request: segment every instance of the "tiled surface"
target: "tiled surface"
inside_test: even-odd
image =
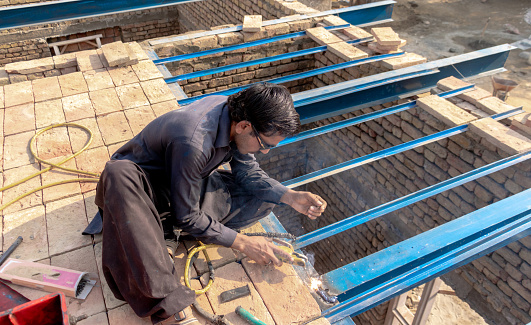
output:
[[[155,118],[179,107],[152,61],[140,61],[137,65],[119,68],[102,68],[92,52],[92,56],[84,57],[80,65],[83,71],[4,87],[0,87],[0,153],[4,154],[0,166],[0,187],[49,167],[36,162],[29,149],[29,143],[35,132],[53,124],[72,122],[88,128],[94,136],[86,151],[64,163],[62,167],[100,173],[111,155]],[[80,325],[106,324],[115,325],[151,324],[150,319],[137,317],[128,304],[115,298],[104,280],[101,264],[101,235],[92,237],[80,235],[97,211],[94,201],[95,183],[70,182],[34,192],[3,211],[2,246],[5,251],[19,235],[25,239],[11,256],[97,274],[100,281],[85,300],[67,298],[68,312]],[[203,308],[223,313],[235,324],[245,324],[234,312],[235,305],[242,305],[269,324],[274,324],[271,312],[239,263],[232,262],[219,270],[214,288],[208,295],[199,296],[197,300]],[[52,128],[38,137],[34,148],[40,158],[56,163],[86,145],[89,138],[88,131],[74,126]],[[0,202],[5,203],[23,193],[42,185],[73,179],[79,175],[58,169],[52,169],[14,188],[0,193]],[[245,281],[252,288],[253,296],[237,300],[230,304],[220,304],[217,297],[223,290],[243,286]],[[210,252],[215,264],[236,257],[231,249],[220,249]],[[32,300],[44,296],[47,292],[13,285],[14,289]],[[182,244],[175,260],[176,270],[182,275],[186,252]],[[201,285],[198,280],[193,280],[192,286],[198,290]],[[203,269],[205,263],[199,260],[197,267]],[[206,320],[199,317],[201,324],[209,324]],[[19,114],[10,114],[16,110]]]

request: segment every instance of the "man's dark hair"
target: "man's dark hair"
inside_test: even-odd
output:
[[[228,97],[228,104],[231,121],[238,122],[245,120],[250,122],[258,132],[270,136],[276,133],[286,137],[295,135],[299,132],[300,126],[299,114],[295,110],[292,98],[288,90],[282,86],[269,83],[259,83]]]

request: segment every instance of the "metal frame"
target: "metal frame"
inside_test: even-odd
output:
[[[323,275],[323,283],[335,293],[344,293],[339,296],[341,303],[325,311],[321,314],[332,322],[351,316],[357,315],[389,299],[472,261],[512,242],[531,234],[531,189],[522,192],[461,217],[362,259]]]

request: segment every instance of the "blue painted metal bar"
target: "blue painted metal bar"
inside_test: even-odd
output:
[[[262,26],[266,26],[289,22],[326,16],[331,15],[336,15],[353,25],[366,26],[383,23],[391,21],[393,7],[396,1],[390,0],[386,0],[373,3],[348,7],[340,9],[335,9],[312,14],[307,14],[285,17],[273,20],[264,21]],[[197,33],[183,35],[148,41],[151,46],[173,42],[207,36],[240,31],[242,30],[242,25],[233,27]],[[350,12],[356,12],[351,20]]]
[[[478,178],[489,174],[523,161],[531,157],[531,151],[527,153],[516,155],[490,164],[436,184],[371,209],[308,233],[297,238],[294,243],[294,247],[301,248],[331,236],[352,228],[356,226],[419,201]]]
[[[278,84],[301,79],[310,77],[327,72],[333,71],[366,63],[368,63],[382,60],[386,58],[403,55],[403,53],[394,53],[390,54],[386,54],[363,59],[350,61],[307,71],[273,79],[265,80],[270,83]],[[437,73],[437,70],[424,70],[422,71],[400,75],[387,79],[365,84],[359,87],[359,89],[371,88],[379,85],[391,83],[405,79],[417,77],[424,74],[432,74]],[[259,82],[243,86],[230,89],[192,97],[179,103],[182,105],[186,105],[210,95],[223,95],[227,96],[236,93],[253,85],[259,83]],[[301,118],[301,121],[304,125],[304,122]]]
[[[416,106],[416,100],[407,103],[398,105],[392,107],[345,120],[308,130],[300,133],[296,136],[288,138],[280,142],[275,148],[290,144],[341,129],[347,127],[359,124],[367,121],[386,116],[410,109]],[[458,89],[438,94],[439,97],[444,98],[452,97],[470,90],[476,86],[470,85]]]
[[[288,59],[322,52],[326,51],[327,46],[321,46],[312,48],[258,59],[214,68],[190,73],[166,79],[165,82],[169,84],[183,80],[205,76],[227,71],[234,70],[255,65]],[[400,53],[386,54],[358,60],[349,61],[300,73],[295,74],[270,80],[271,83],[280,83],[305,78],[308,73],[312,71],[311,75],[315,75],[362,64],[364,63],[377,61],[397,56],[400,56],[404,54],[403,52]],[[361,39],[346,42],[352,44],[356,44],[368,41],[370,39]],[[238,89],[250,87],[250,85],[246,85],[248,86],[232,88],[231,91],[237,92]]]
[[[289,188],[294,188],[314,181],[320,179],[337,174],[350,169],[399,153],[433,142],[467,131],[468,127],[468,124],[455,127],[427,136],[404,143],[376,152],[357,158],[332,166],[316,171],[307,174],[281,183]],[[497,120],[509,117],[518,114],[522,111],[522,107],[519,107],[500,114],[493,115],[492,118]]]
[[[323,312],[324,316],[330,321],[338,320],[350,315],[356,315],[410,289],[457,268],[510,243],[531,234],[531,188],[504,200],[495,203],[421,234],[350,264],[330,272],[322,276],[323,283],[335,293],[344,293],[339,296],[341,303]]]
[[[192,2],[198,0],[109,0],[105,1],[83,0],[59,0],[25,5],[11,6],[0,8],[0,29],[20,27],[37,24],[57,22],[67,20],[85,18],[132,11],[142,10],[175,5],[181,3]]]
[[[293,94],[294,103],[304,125],[321,119],[339,115],[367,107],[385,103],[425,92],[435,87],[438,80],[451,76],[461,79],[475,76],[481,74],[485,75],[502,70],[512,46],[506,44],[498,46],[448,58],[430,62],[406,68],[348,81],[303,92]],[[376,81],[386,80],[404,74],[428,69],[437,69],[439,72],[429,75],[420,75],[416,77],[403,79],[390,83],[377,83]],[[374,82],[371,88],[364,85]]]
[[[188,59],[196,58],[214,54],[232,51],[247,48],[271,43],[283,40],[305,36],[306,36],[306,31],[302,31],[300,32],[292,33],[254,41],[218,48],[197,52],[186,54],[179,55],[161,59],[154,60],[154,64],[163,64],[171,62],[176,62]],[[350,25],[340,25],[338,26],[327,26],[323,28],[330,31],[347,28]],[[367,38],[362,40],[368,41],[373,38]]]

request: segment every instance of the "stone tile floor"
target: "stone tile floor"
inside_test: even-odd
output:
[[[118,68],[102,68],[97,60],[93,69],[59,76],[7,85],[0,88],[0,151],[3,158],[0,165],[0,187],[46,168],[46,164],[38,163],[29,148],[30,139],[39,131],[53,124],[69,122],[80,124],[91,130],[93,139],[86,151],[65,163],[65,167],[100,173],[112,153],[156,117],[180,107],[154,64],[148,60],[142,60],[136,65]],[[2,211],[2,248],[7,249],[19,235],[25,239],[11,257],[39,262],[98,274],[100,281],[85,300],[67,298],[67,309],[72,319],[81,325],[104,324],[149,324],[150,320],[137,317],[126,303],[115,298],[107,287],[101,272],[101,236],[90,237],[80,235],[98,209],[94,203],[95,183],[73,182],[39,190],[16,202]],[[214,286],[206,295],[199,296],[198,300],[204,308],[223,314],[234,324],[246,324],[233,312],[236,306],[241,305],[269,324],[292,324],[319,314],[319,308],[290,265],[285,265],[281,268],[263,267],[244,260],[243,264],[231,263],[219,269]],[[72,126],[54,128],[37,137],[34,150],[41,159],[57,162],[79,150],[87,143],[89,136],[85,130]],[[78,176],[59,170],[52,170],[37,176],[19,186],[0,192],[0,199],[3,205],[19,195],[37,187]],[[220,304],[217,298],[220,292],[242,286],[246,283],[250,284],[252,295],[230,303]],[[222,247],[210,253],[215,264],[226,258],[234,258],[234,251]],[[45,296],[46,292],[14,285],[14,289],[31,299]],[[184,270],[185,248],[181,244],[176,259],[176,270]],[[323,319],[313,324],[327,324]],[[201,286],[196,279],[194,287]]]

